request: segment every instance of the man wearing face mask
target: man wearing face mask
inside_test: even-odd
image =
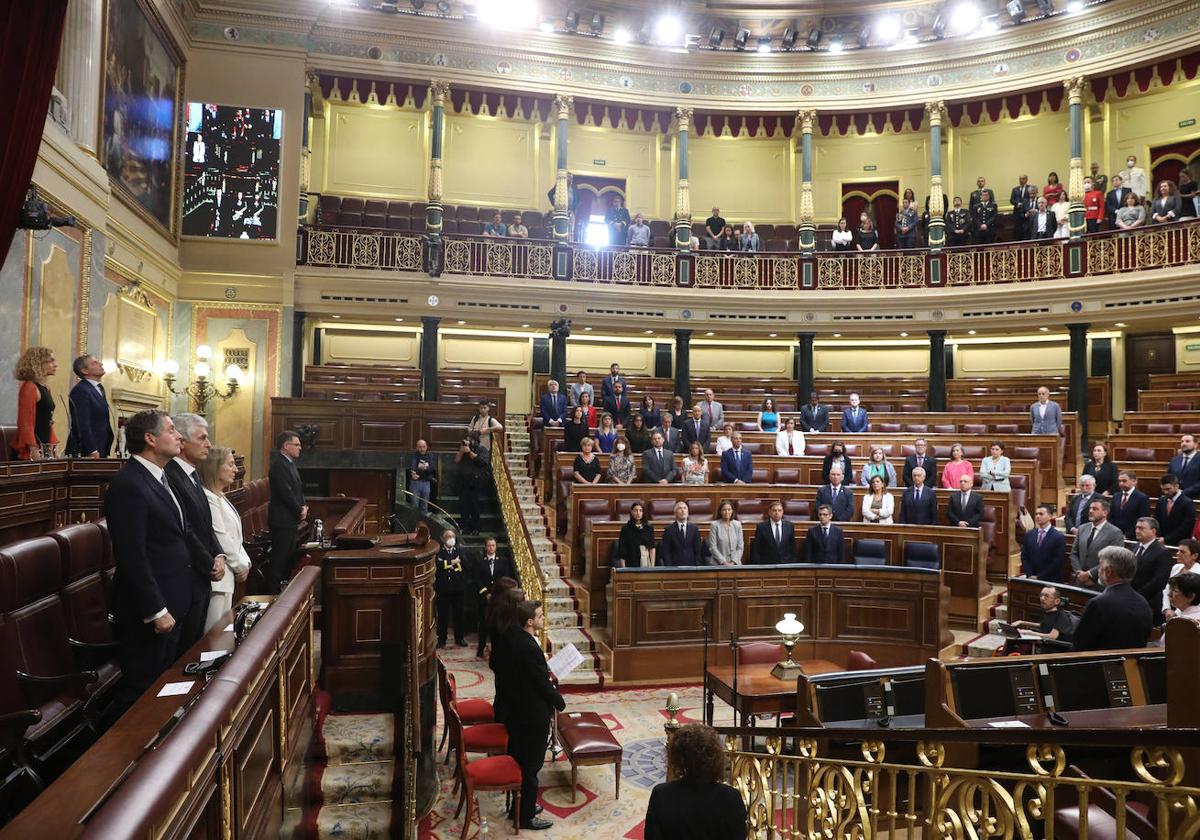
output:
[[[1137,158],[1133,155],[1128,155],[1125,167],[1119,174],[1124,185],[1130,189],[1136,195],[1143,200],[1149,197],[1149,184],[1145,170],[1137,165]]]
[[[436,556],[435,587],[435,596],[437,619],[437,646],[442,649],[446,644],[449,622],[453,621],[456,645],[466,647],[463,624],[463,604],[465,585],[465,573],[461,552],[458,547],[454,531],[447,529],[442,536],[442,547]]]

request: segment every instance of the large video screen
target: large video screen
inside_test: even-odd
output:
[[[280,149],[283,114],[282,110],[226,106],[192,102],[187,110],[182,233],[188,236],[274,241],[277,237]]]

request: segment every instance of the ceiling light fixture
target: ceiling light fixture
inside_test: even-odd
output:
[[[977,331],[973,329],[969,330],[968,329],[968,334],[971,335],[976,335]]]
[[[677,17],[670,15],[662,15],[657,21],[655,25],[655,37],[659,44],[675,44],[680,41],[682,34],[682,25],[680,21]]]
[[[545,34],[553,34],[555,31],[555,27],[552,21],[548,20],[544,20],[539,23],[539,30]]]
[[[998,15],[988,15],[982,19],[979,27],[981,32],[988,33],[993,33],[999,30],[1000,26]]]
[[[590,29],[593,35],[599,35],[604,29],[606,19],[604,14],[599,13],[593,13],[590,23]]]
[[[908,337],[909,333],[907,332],[900,332],[900,336],[903,337]]]
[[[760,37],[758,43],[757,52],[762,53],[770,53],[772,48],[771,43],[771,37]]]
[[[564,28],[568,31],[576,31],[579,20],[579,15],[578,11],[569,11],[564,17]]]
[[[1041,332],[1049,332],[1049,327],[1044,326],[1039,328]]]
[[[945,36],[947,28],[947,22],[944,16],[940,14],[936,15],[933,23],[931,26],[931,33],[935,39],[941,39]]]
[[[1118,328],[1124,328],[1128,325],[1124,322],[1116,322],[1114,326]]]
[[[710,31],[707,42],[709,47],[713,49],[718,49],[720,46],[725,36],[725,30],[718,27],[713,27]]]
[[[1053,0],[1037,0],[1037,5],[1039,10],[1043,16],[1050,16],[1054,14],[1055,9]]]
[[[914,46],[918,44],[920,40],[919,35],[919,31],[915,28],[911,28],[904,31],[903,42],[906,46]]]
[[[798,33],[793,27],[786,27],[781,39],[781,49],[785,50],[785,51],[793,49],[798,38]]]
[[[649,329],[648,329],[644,331],[644,334],[650,335],[653,334],[653,330]]]
[[[835,338],[839,338],[843,335],[840,333],[834,333],[833,336]]]
[[[1082,11],[1084,5],[1083,0],[1068,0],[1067,7],[1067,11],[1070,13],[1076,13]]]
[[[710,337],[715,335],[715,332],[711,331],[707,331],[709,332],[706,332],[706,335]]]
[[[898,16],[891,14],[882,16],[876,23],[875,33],[879,40],[886,44],[894,43],[898,40],[902,33],[901,21]]]
[[[778,334],[776,333],[771,333],[770,332],[769,337],[773,338],[777,337]]]
[[[841,36],[835,36],[829,40],[828,47],[828,51],[835,54],[843,52],[844,47],[844,43]]]
[[[864,48],[869,45],[871,34],[871,30],[869,26],[864,24],[860,29],[857,37],[858,43],[860,48]]]
[[[618,28],[613,35],[614,42],[620,45],[625,45],[631,42],[631,36],[627,29],[622,28]]]
[[[949,24],[954,34],[966,34],[974,31],[980,25],[980,12],[978,6],[969,0],[965,0],[954,7],[951,12]]]

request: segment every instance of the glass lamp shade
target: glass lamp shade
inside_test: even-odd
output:
[[[796,619],[795,613],[785,613],[784,618],[776,624],[775,628],[783,637],[798,637],[804,630],[804,625]]]
[[[195,364],[194,371],[195,376],[199,378],[206,378],[210,375],[211,371],[210,365],[207,362],[201,361]]]
[[[792,651],[804,630],[804,625],[797,620],[795,613],[785,613],[783,619],[776,624],[775,629],[781,634],[786,653],[786,660],[778,663],[771,669],[772,677],[786,681],[794,681],[803,671],[802,667],[792,659]]]
[[[178,361],[171,359],[163,361],[162,368],[164,375],[170,376],[174,376],[178,374],[180,367]]]
[[[198,359],[206,361],[211,358],[212,352],[210,346],[206,344],[201,344],[196,349],[196,355]]]
[[[244,374],[241,368],[236,364],[230,364],[225,369],[224,374],[227,381],[232,382],[239,382],[244,379]]]

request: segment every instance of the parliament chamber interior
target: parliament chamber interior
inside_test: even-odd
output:
[[[0,838],[483,838],[529,833],[559,840],[758,838],[1192,838],[1200,827],[1200,131],[1200,0],[827,0],[636,3],[620,0],[44,0],[0,6],[0,73],[10,104],[0,149],[0,433]]]

